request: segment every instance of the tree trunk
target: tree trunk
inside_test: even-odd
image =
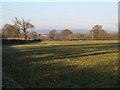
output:
[[[24,39],[27,40],[27,33],[25,29],[24,32]]]

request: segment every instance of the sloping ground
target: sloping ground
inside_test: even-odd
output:
[[[14,79],[5,75],[7,74],[3,74],[2,83],[3,83],[2,88],[23,88],[14,80],[12,80]]]
[[[96,88],[94,87],[101,88],[117,88],[118,86],[118,45],[117,41],[61,41],[63,42],[55,41],[46,41],[36,44],[27,44],[21,45],[3,46],[3,73],[5,73],[4,77],[5,75],[10,75],[10,78],[14,80],[17,84],[18,86],[30,88],[60,88],[58,87],[67,88]],[[8,85],[5,83],[9,80],[4,79],[7,81],[5,82],[4,80],[3,85]],[[14,87],[14,83],[12,86],[11,83],[9,87]]]

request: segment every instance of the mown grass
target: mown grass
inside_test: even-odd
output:
[[[3,73],[11,78],[17,82],[21,87],[36,88],[96,88],[94,87],[101,88],[113,88],[118,87],[118,41],[60,41],[45,41],[40,43],[34,44],[15,45],[9,46],[3,46]],[[2,84],[6,87],[8,86],[4,85],[4,84],[6,81]]]

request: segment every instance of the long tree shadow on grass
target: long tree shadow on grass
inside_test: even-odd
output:
[[[26,60],[34,62],[39,61],[54,60],[59,59],[74,58],[80,57],[91,56],[100,55],[105,54],[116,53],[118,52],[117,48],[118,49],[117,45],[119,44],[116,43],[112,43],[108,44],[103,44],[105,45],[99,44],[95,44],[79,45],[64,45],[54,46],[42,47],[32,48],[28,50],[27,48],[25,51],[22,51],[22,58],[27,58]]]
[[[112,49],[116,48],[116,44],[104,44],[106,45],[99,46],[93,45],[94,48],[98,48],[96,49],[90,50],[91,51],[90,52],[94,51],[94,53],[90,54],[85,54],[83,53],[90,51],[86,49],[85,51],[84,47],[79,46],[75,47],[81,49],[83,48],[83,51],[75,49],[73,45],[59,46],[55,46],[57,47],[52,46],[41,48],[38,52],[34,51],[35,48],[34,47],[33,51],[26,51],[22,52],[19,50],[14,48],[8,47],[3,47],[3,73],[7,74],[16,81],[23,87],[25,87],[32,88],[30,87],[36,88],[40,88],[53,87],[57,88],[58,87],[62,87],[66,88],[68,87],[72,88],[89,87],[118,87],[118,77],[117,72],[105,72],[99,71],[99,67],[95,66],[96,67],[86,67],[82,68],[76,65],[65,65],[61,63],[55,63],[51,64],[51,63],[46,64],[34,65],[31,63],[29,63],[34,61],[34,62],[43,60],[48,61],[51,59],[51,60],[58,59],[72,58],[89,56],[94,55],[98,55],[102,54],[113,53],[117,51],[113,51],[97,52],[95,54],[95,51],[99,51],[97,50],[100,49],[100,51],[105,50]],[[27,55],[29,56],[39,54],[37,55],[44,54],[50,54],[52,53],[56,54],[51,58],[47,56],[43,57],[34,58],[30,57],[26,58],[20,58]],[[103,70],[109,66],[104,66],[106,67],[101,66],[102,69],[103,67]],[[74,52],[72,52],[72,50],[77,50]],[[64,55],[60,57],[57,57],[61,55]],[[51,50],[51,52],[49,48],[53,49]],[[65,56],[68,55],[67,57]]]
[[[28,87],[36,88],[34,87],[42,88],[46,88],[44,87],[49,88],[110,88],[110,87],[114,88],[118,87],[118,74],[115,74],[104,72],[94,70],[95,67],[91,68],[85,68],[79,69],[77,70],[75,65],[71,65],[71,66],[68,67],[68,66],[61,69],[62,70],[57,70],[58,72],[56,73],[52,72],[47,75],[40,77],[38,77],[30,80],[32,81],[28,84],[31,85]],[[57,68],[55,67],[48,67],[51,68]]]
[[[77,51],[78,49],[80,54],[81,52],[79,51],[86,51],[87,47],[88,49],[92,49],[92,47],[94,52],[96,48],[98,50],[103,50],[114,49],[118,48],[118,44],[116,43],[108,43],[110,44],[106,43],[108,44],[90,44],[78,45],[74,44],[76,45],[56,45],[48,46],[40,47],[42,46],[38,47],[34,47],[26,49],[22,49],[21,47],[20,51],[24,52],[23,55],[25,54],[29,55],[38,54],[40,53],[41,54],[53,52],[58,53],[61,51],[64,51],[62,52],[67,51],[65,52],[70,51],[72,51],[68,53],[74,52],[71,50],[76,50]]]

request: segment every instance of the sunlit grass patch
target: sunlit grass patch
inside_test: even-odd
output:
[[[117,41],[46,41],[36,44],[15,45],[9,47],[3,46],[3,72],[8,73],[10,74],[12,78],[18,82],[22,87],[72,87],[118,87],[118,83],[117,85],[118,79],[118,48]]]

